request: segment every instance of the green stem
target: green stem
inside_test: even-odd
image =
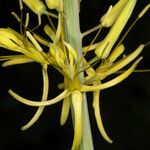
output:
[[[64,9],[65,19],[64,23],[65,31],[65,40],[72,45],[77,52],[79,57],[79,60],[82,56],[82,36],[80,31],[79,14],[79,0],[64,0]],[[93,143],[92,139],[90,123],[89,118],[88,108],[87,103],[86,94],[84,94],[83,99],[84,97],[83,104],[83,109],[82,113],[83,123],[83,132],[82,141],[80,146],[80,150],[93,150]],[[79,78],[80,82],[82,83],[84,79],[84,74],[82,73],[80,73]]]

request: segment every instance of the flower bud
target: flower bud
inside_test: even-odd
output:
[[[110,7],[106,13],[107,14],[105,14],[101,17],[100,21],[104,27],[111,27],[115,21],[118,17],[122,10],[125,6],[127,4],[128,0],[121,0],[117,2],[114,7],[112,6],[110,6]]]
[[[44,4],[41,0],[22,0],[34,13],[38,15],[42,15],[46,10],[46,6]]]
[[[63,1],[61,0],[45,0],[46,3],[48,8],[51,9],[55,9],[61,12],[63,11]]]
[[[96,54],[99,58],[104,59],[108,57],[111,50],[117,40],[118,40],[119,36],[121,33],[129,18],[130,17],[135,5],[137,0],[128,0],[128,1],[126,5],[117,19],[111,29],[106,37],[98,46],[95,51]]]

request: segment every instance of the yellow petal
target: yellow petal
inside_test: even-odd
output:
[[[60,101],[70,95],[71,91],[70,93],[68,90],[65,90],[60,94],[56,97],[52,99],[42,102],[35,101],[29,100],[25,98],[22,97],[11,90],[8,91],[11,96],[12,96],[18,101],[24,104],[35,107],[44,106],[52,105]]]
[[[72,150],[78,150],[81,142],[82,136],[82,94],[81,92],[76,90],[77,91],[73,91],[72,94],[72,103],[74,115],[74,139],[73,141]]]
[[[97,124],[98,127],[100,132],[105,140],[109,143],[112,143],[113,142],[109,137],[106,132],[103,125],[100,111],[100,102],[99,104],[100,98],[100,90],[97,90],[93,92],[93,104],[95,116]]]
[[[66,97],[63,101],[62,109],[61,114],[60,124],[63,125],[66,123],[69,113],[70,109],[70,97]]]
[[[42,100],[42,102],[47,100],[49,87],[49,82],[47,70],[47,65],[45,65],[45,67],[44,65],[42,69],[43,79],[43,94],[41,102]],[[38,120],[42,113],[45,107],[44,106],[40,106],[31,120],[25,125],[20,129],[25,130],[29,128]]]
[[[6,61],[1,65],[4,67],[8,67],[9,66],[21,64],[33,62],[33,60],[27,57],[18,58],[20,57],[16,58],[14,57],[13,59]]]

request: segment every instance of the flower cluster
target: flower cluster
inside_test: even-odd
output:
[[[29,123],[22,127],[22,130],[26,130],[36,122],[42,113],[45,106],[52,105],[62,100],[63,102],[60,120],[60,124],[64,126],[71,108],[74,115],[74,138],[72,148],[72,150],[78,150],[82,137],[82,114],[83,92],[93,92],[93,105],[96,121],[101,134],[107,142],[112,143],[112,141],[107,134],[103,125],[100,113],[99,99],[101,90],[111,87],[119,83],[128,77],[134,70],[142,58],[140,55],[145,45],[143,44],[139,45],[133,52],[127,55],[124,55],[125,48],[122,42],[123,42],[124,37],[116,44],[122,31],[131,15],[136,4],[137,0],[119,0],[115,5],[110,7],[106,13],[101,18],[98,26],[82,34],[83,37],[93,31],[107,27],[111,29],[110,30],[106,37],[101,41],[96,44],[94,40],[89,46],[82,48],[82,56],[79,58],[77,51],[65,39],[65,34],[63,24],[65,19],[67,19],[63,10],[63,0],[45,0],[45,4],[40,0],[19,0],[21,12],[23,9],[23,5],[26,4],[38,17],[39,23],[38,27],[42,23],[41,18],[42,14],[48,16],[49,24],[44,25],[44,33],[49,36],[50,39],[46,39],[35,33],[35,29],[31,30],[28,26],[29,22],[29,14],[27,14],[25,23],[23,23],[21,18],[16,13],[12,13],[16,19],[20,22],[20,33],[10,28],[0,28],[0,47],[15,52],[14,55],[0,56],[0,60],[5,62],[1,65],[4,67],[21,64],[35,62],[41,64],[43,76],[43,94],[40,102],[27,99],[22,97],[10,89],[9,94],[13,96],[17,100],[29,106],[38,107],[37,111]],[[64,82],[59,84],[58,88],[64,91],[56,97],[48,100],[49,82],[47,70],[50,65],[64,76]],[[91,50],[95,50],[95,55],[92,60],[88,61],[85,59],[85,55]],[[104,79],[111,75],[120,72],[119,75],[107,82],[103,82]],[[138,16],[137,20],[141,18],[149,8],[150,4],[148,4],[141,12]],[[86,72],[83,83],[81,83],[78,75],[82,72]],[[121,71],[121,69],[128,65],[131,61],[135,61],[127,70]],[[51,17],[58,19],[57,27],[54,26]],[[99,65],[95,70],[92,66],[99,61]],[[43,50],[42,45],[47,46],[48,51]],[[50,9],[55,9],[56,13],[49,12]]]

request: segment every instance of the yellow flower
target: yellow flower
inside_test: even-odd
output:
[[[10,89],[9,94],[13,96],[17,100],[24,104],[38,108],[35,114],[29,122],[21,128],[25,130],[32,126],[39,118],[44,110],[45,106],[49,106],[61,101],[63,101],[60,119],[60,124],[64,125],[68,117],[71,107],[73,112],[74,132],[74,137],[72,146],[72,150],[78,150],[82,139],[82,134],[83,124],[82,126],[83,94],[86,92],[93,92],[93,105],[95,117],[99,131],[103,137],[108,143],[112,143],[113,141],[108,135],[103,125],[100,107],[100,94],[102,90],[109,88],[125,80],[135,69],[138,64],[143,58],[139,56],[145,46],[144,44],[139,45],[135,51],[118,60],[119,57],[124,54],[125,48],[121,41],[113,50],[113,48],[132,12],[136,3],[136,0],[120,0],[114,7],[110,6],[109,10],[101,18],[101,23],[103,27],[111,27],[110,31],[103,41],[93,46],[94,40],[89,47],[94,47],[96,56],[90,61],[88,63],[84,57],[87,51],[80,57],[78,55],[75,49],[68,43],[64,41],[63,14],[63,0],[45,0],[45,1],[49,9],[55,9],[59,11],[57,31],[50,20],[50,25],[44,25],[44,33],[50,37],[51,41],[43,38],[35,33],[31,34],[28,30],[28,19],[24,26],[25,28],[25,36],[9,28],[0,28],[0,47],[16,52],[16,55],[0,56],[0,60],[4,61],[3,66],[6,67],[12,65],[34,62],[40,63],[42,67],[43,85],[43,91],[41,101],[34,101],[22,97]],[[50,65],[59,71],[64,76],[64,83],[59,84],[57,88],[64,89],[59,95],[52,99],[48,99],[49,81],[47,70],[48,70],[48,65]],[[40,17],[43,14],[48,14],[46,7],[42,1],[38,0],[22,0],[32,11]],[[113,74],[118,73],[118,70],[122,72],[120,74],[106,82],[102,80]],[[86,72],[86,75],[82,84],[78,75],[82,72]],[[148,5],[138,16],[140,19],[147,10],[148,10],[150,5]],[[102,58],[99,68],[93,69],[93,65]],[[120,70],[126,66],[133,61],[135,62],[125,71]],[[43,49],[38,42],[48,47],[48,51],[44,53]]]
[[[17,100],[27,105],[37,107],[42,107],[51,105],[63,100],[63,104],[61,116],[61,125],[62,125],[66,122],[69,112],[71,106],[70,101],[71,101],[73,107],[75,123],[74,126],[74,139],[72,147],[72,150],[77,150],[80,144],[82,135],[82,92],[88,92],[93,91],[93,105],[95,113],[95,117],[97,122],[98,127],[103,137],[110,143],[112,143],[112,141],[107,134],[103,126],[103,125],[100,114],[99,101],[99,94],[101,90],[111,87],[119,83],[125,79],[132,73],[139,62],[141,61],[142,57],[136,60],[130,68],[117,77],[105,83],[101,83],[102,78],[98,71],[93,71],[95,70],[91,67],[86,70],[88,75],[85,79],[85,83],[81,84],[78,79],[77,74],[78,69],[76,67],[78,63],[78,60],[76,52],[69,43],[64,42],[68,50],[69,56],[68,58],[59,54],[63,52],[62,51],[58,49],[58,47],[54,44],[50,46],[52,51],[51,52],[52,56],[56,57],[55,58],[55,64],[59,64],[58,65],[62,70],[65,79],[63,84],[58,87],[63,88],[64,88],[64,91],[56,97],[52,99],[46,101],[40,102],[29,100],[22,97],[15,93],[11,90],[9,90],[9,93]],[[114,64],[114,65],[116,69],[113,70],[119,70],[129,63],[139,55],[141,51],[144,47],[144,45],[140,45],[138,49],[134,52],[122,60],[117,62],[118,63]],[[68,59],[68,65],[64,65],[63,60],[65,60]],[[118,56],[111,56],[112,60],[114,61],[119,55],[118,53]],[[88,62],[84,61],[84,64],[88,64]],[[56,49],[55,50],[54,54],[52,49]],[[89,84],[93,84],[94,85],[89,85]],[[109,67],[107,70],[109,71]],[[110,70],[112,70],[111,67]]]

